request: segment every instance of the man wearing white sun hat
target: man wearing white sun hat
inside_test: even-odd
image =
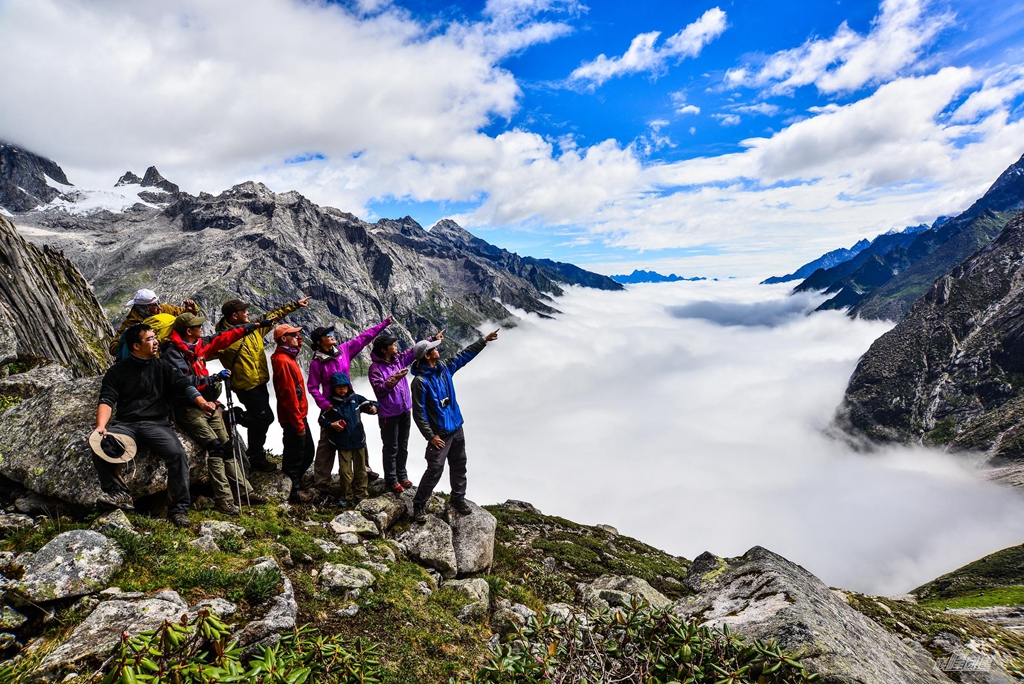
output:
[[[130,301],[125,303],[125,307],[130,307],[130,310],[120,325],[114,336],[113,341],[109,348],[110,354],[116,357],[121,336],[128,327],[137,323],[141,323],[151,316],[162,313],[177,316],[187,312],[189,313],[198,314],[198,307],[193,300],[187,299],[182,302],[182,306],[160,303],[159,298],[153,290],[144,288],[138,290]]]

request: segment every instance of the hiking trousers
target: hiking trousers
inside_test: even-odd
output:
[[[261,464],[266,461],[265,446],[268,431],[274,420],[274,414],[270,404],[270,397],[267,384],[261,384],[249,390],[232,389],[235,396],[244,407],[247,421],[247,454],[250,464]]]
[[[422,477],[414,499],[414,506],[425,507],[441,477],[447,460],[451,487],[451,499],[465,499],[467,484],[467,460],[463,428],[461,427],[454,432],[440,437],[445,443],[444,449],[437,449],[428,442],[425,455],[427,468]]]
[[[168,510],[169,515],[186,514],[190,506],[189,481],[189,469],[186,454],[171,425],[170,421],[165,419],[161,421],[113,422],[108,424],[107,430],[121,433],[131,436],[140,447],[146,447],[154,455],[162,459],[167,469],[167,489],[169,501]],[[93,462],[98,474],[101,487],[105,492],[112,493],[120,491],[129,492],[122,475],[124,464],[112,464],[93,454]]]
[[[231,447],[227,430],[220,411],[215,411],[212,415],[208,415],[197,407],[176,407],[175,414],[179,426],[207,451],[207,464],[212,492],[217,502],[229,502],[235,499],[236,481],[238,485],[238,492],[254,491],[244,475],[243,464],[239,464],[234,458],[224,458],[231,455]]]
[[[304,433],[300,435],[293,425],[282,423],[283,441],[282,472],[291,479],[293,490],[301,489],[302,477],[314,460],[315,448],[308,423],[305,419],[303,423],[305,429]]]
[[[368,498],[367,484],[368,480],[366,471],[367,451],[365,447],[352,450],[346,450],[338,449],[339,477],[343,499],[363,499]]]
[[[386,487],[390,489],[397,483],[408,478],[407,469],[408,451],[411,423],[411,410],[397,416],[389,417],[380,417],[379,421],[383,446],[382,451],[383,467]]]

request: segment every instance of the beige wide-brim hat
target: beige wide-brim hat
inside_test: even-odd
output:
[[[90,446],[96,455],[107,462],[118,464],[126,463],[134,458],[137,452],[137,445],[134,439],[126,434],[108,431],[105,436],[100,434],[97,429],[91,433],[88,440]],[[113,452],[121,451],[120,456],[113,455],[104,449],[104,437],[111,439],[114,443],[108,442],[107,447]]]

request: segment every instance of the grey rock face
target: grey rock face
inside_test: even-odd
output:
[[[15,397],[26,399],[35,396],[44,390],[58,384],[66,386],[73,379],[70,371],[65,367],[58,364],[50,364],[35,368],[29,371],[12,375],[0,380],[0,395]],[[0,357],[3,357],[3,340],[0,336]],[[12,358],[16,357],[16,339],[13,345],[15,352]],[[0,332],[4,328],[0,324]]]
[[[334,518],[329,524],[333,532],[338,535],[349,534],[355,534],[370,537],[376,537],[380,535],[376,524],[362,515],[361,513],[354,511],[345,511]]]
[[[261,571],[267,568],[276,568],[281,574],[283,580],[282,591],[265,602],[262,607],[262,617],[251,622],[233,634],[231,638],[238,641],[241,646],[246,647],[295,628],[298,607],[295,597],[293,585],[273,558],[263,558],[256,561],[249,571]]]
[[[177,621],[186,611],[178,601],[151,598],[139,601],[109,600],[100,603],[96,608],[73,632],[67,640],[46,656],[35,674],[43,681],[55,681],[63,671],[89,672],[98,667],[110,652],[120,641],[122,632],[127,631],[132,634],[157,628],[165,620]]]
[[[627,607],[633,598],[642,600],[656,608],[664,608],[672,603],[669,599],[652,587],[649,583],[642,579],[634,576],[626,576],[606,575],[596,579],[592,583],[581,585],[581,592],[584,602],[590,605],[606,608],[610,606]]]
[[[59,535],[49,542],[26,563],[24,576],[11,587],[27,599],[36,602],[43,602],[92,593],[105,587],[108,580],[122,564],[123,558],[116,543],[99,533],[91,530],[73,530]]]
[[[101,377],[90,377],[59,383],[3,412],[0,422],[0,474],[17,482],[30,490],[74,504],[93,507],[100,492],[99,481],[92,464],[92,452],[86,440],[95,425],[96,405]],[[126,471],[127,485],[133,496],[138,497],[166,490],[166,469],[162,460],[142,449],[134,460],[134,467]],[[206,480],[205,453],[189,438],[179,431],[178,436],[186,450],[192,480],[197,482]]]
[[[476,504],[466,500],[472,512],[468,515],[462,515],[452,509],[449,513],[450,524],[452,531],[452,541],[456,556],[458,573],[463,575],[483,572],[490,568],[493,563],[494,542],[497,522],[494,516]]]
[[[415,525],[398,539],[404,545],[406,553],[414,560],[422,565],[435,569],[447,580],[456,577],[458,571],[456,554],[453,544],[451,527],[435,516],[428,515],[426,523]]]
[[[354,589],[360,589],[371,586],[375,583],[375,576],[366,569],[344,565],[336,565],[328,562],[322,567],[320,579],[322,586],[329,591],[344,591]]]
[[[888,684],[924,684],[930,682],[946,684],[950,681],[927,656],[913,650],[872,621],[850,607],[819,580],[801,567],[761,547],[754,547],[741,557],[727,560],[705,553],[694,560],[684,583],[697,594],[678,600],[673,609],[677,614],[717,628],[727,625],[733,631],[757,638],[776,640],[785,650],[807,652],[804,662],[809,671],[820,673],[824,681],[839,684],[859,684],[865,682],[884,682]]]
[[[0,301],[17,336],[18,356],[55,361],[68,367],[77,375],[87,375],[102,372],[111,361],[106,349],[112,330],[94,294],[77,268],[62,253],[48,247],[41,248],[25,241],[8,219],[0,216]]]
[[[1024,307],[1024,215],[1016,215],[996,238],[937,281],[897,326],[875,341],[859,362],[835,421],[842,430],[878,441],[912,442],[943,445],[952,450],[986,451],[990,457],[1011,460],[1024,459],[1024,386],[1020,380],[1024,365],[1024,340],[1019,323]]]
[[[375,523],[380,533],[385,533],[406,514],[406,508],[402,500],[391,495],[387,494],[373,498],[364,500],[355,508],[361,514]]]

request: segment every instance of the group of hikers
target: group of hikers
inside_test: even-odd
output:
[[[202,335],[205,320],[194,301],[186,300],[179,306],[161,303],[155,291],[141,288],[125,306],[130,308],[109,349],[116,359],[102,379],[95,428],[89,439],[102,492],[97,502],[109,508],[135,508],[124,474],[141,445],[163,460],[167,469],[168,517],[176,526],[185,526],[191,502],[188,458],[172,426],[172,419],[206,452],[210,483],[217,511],[238,516],[242,504],[259,505],[267,500],[254,492],[246,474],[249,468],[272,473],[278,466],[267,459],[265,448],[268,430],[275,420],[268,385],[272,377],[283,441],[281,471],[291,480],[289,502],[302,504],[327,502],[336,457],[342,493],[337,505],[349,507],[368,497],[368,482],[379,477],[369,466],[362,413],[376,414],[380,423],[385,489],[396,495],[414,486],[407,473],[408,442],[413,421],[426,440],[427,466],[414,495],[414,520],[424,523],[428,500],[448,464],[451,486],[451,506],[463,515],[471,512],[465,500],[467,464],[461,414],[451,377],[498,336],[496,330],[468,346],[452,359],[442,363],[439,352],[445,330],[402,351],[397,337],[383,333],[392,321],[388,318],[342,343],[334,326],[317,327],[308,336],[314,351],[305,382],[297,358],[303,346],[302,328],[281,320],[309,304],[310,297],[293,301],[251,321],[248,303],[235,298],[224,303],[213,335]],[[354,357],[371,344],[369,379],[376,401],[355,393],[349,374]],[[319,439],[315,444],[308,418],[307,389],[318,409]],[[233,436],[239,425],[247,430],[247,449],[243,452]],[[264,339],[271,330],[275,346],[268,369]],[[239,402],[229,413],[220,402],[221,385],[226,385],[228,405]],[[206,364],[217,359],[225,369],[211,376]],[[310,483],[305,476],[311,465],[314,473]]]

